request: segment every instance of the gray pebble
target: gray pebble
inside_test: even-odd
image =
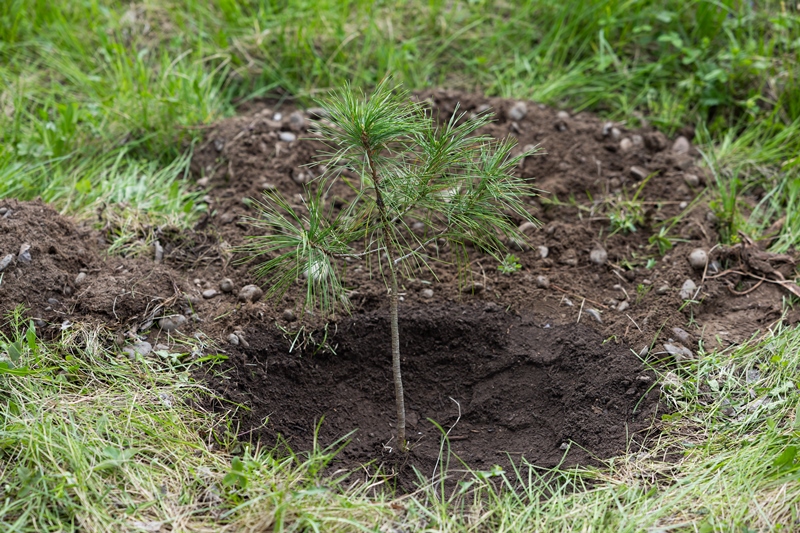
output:
[[[538,246],[537,248],[540,258],[543,259],[547,258],[549,254],[549,248],[546,246]]]
[[[596,309],[592,308],[587,308],[589,309],[585,309],[585,312],[592,318],[597,322],[601,324],[603,323],[602,320],[600,312]]]
[[[614,141],[619,140],[621,136],[621,132],[618,128],[614,127],[611,130],[611,136]]]
[[[602,130],[602,134],[604,137],[610,135],[612,130],[614,126],[612,122],[607,122],[603,124]]]
[[[229,293],[233,291],[234,286],[232,280],[228,278],[224,278],[220,283],[219,286],[220,290],[224,293]]]
[[[250,346],[243,331],[239,329],[238,329],[234,331],[234,333],[238,338],[240,344],[245,348],[249,348]]]
[[[85,281],[86,275],[86,273],[82,272],[80,272],[76,277],[74,281],[75,286],[79,286]]]
[[[543,275],[540,275],[536,277],[536,285],[541,288],[549,288],[550,284],[549,278]]]
[[[218,292],[214,289],[207,289],[202,292],[202,294],[203,298],[208,299],[214,298],[214,297],[218,295]]]
[[[239,339],[237,335],[233,333],[232,333],[228,335],[227,340],[229,344],[234,345],[239,345]]]
[[[13,261],[15,256],[13,255],[15,254],[9,254],[5,256],[0,260],[0,272],[4,271]]]
[[[48,298],[47,301],[48,304],[52,306],[56,306],[60,305],[60,301],[55,298]]]
[[[17,257],[17,261],[23,263],[29,263],[33,260],[30,253],[31,245],[28,243],[23,243],[20,248],[19,253]]]
[[[0,208],[0,216],[2,216],[6,214],[8,210],[9,209],[5,207],[1,207],[3,208]]]
[[[619,303],[617,307],[617,311],[622,312],[626,311],[630,306],[628,302],[627,301],[623,301]]]
[[[692,344],[692,339],[688,332],[681,328],[677,327],[672,327],[672,331],[678,341],[685,345]]]
[[[70,296],[73,294],[73,290],[71,286],[68,285],[64,287],[63,292],[66,296]]]
[[[619,145],[621,152],[625,152],[629,150],[633,147],[633,143],[630,139],[626,137],[621,140]]]
[[[140,341],[132,345],[132,349],[137,353],[143,356],[146,356],[151,353],[152,349],[152,345],[148,342],[144,341]]]
[[[434,292],[432,289],[428,288],[421,291],[421,296],[426,299],[430,299],[434,296]]]
[[[684,174],[684,181],[688,186],[693,187],[697,187],[700,185],[700,181],[699,177],[695,174],[687,173],[688,174]]]
[[[648,175],[647,170],[639,166],[632,166],[630,169],[630,175],[635,179],[640,181],[645,179]]]
[[[698,248],[693,250],[690,254],[688,258],[690,265],[695,269],[700,270],[704,269],[707,263],[708,257],[707,253],[703,248]]]
[[[320,107],[307,108],[306,112],[310,117],[315,118],[325,118],[329,116],[329,114],[324,108]]]
[[[559,259],[559,262],[566,265],[574,267],[578,265],[577,254],[574,249],[566,249],[563,253]]]
[[[283,118],[283,117],[282,113],[278,112],[275,112],[273,116],[273,121],[278,122],[282,120]]]
[[[461,291],[468,294],[477,294],[483,291],[484,287],[482,283],[478,282],[474,282],[465,285]]]
[[[606,251],[603,247],[599,246],[590,252],[590,258],[591,262],[597,265],[602,265],[606,263],[608,256]]]
[[[677,154],[684,154],[688,153],[690,148],[690,144],[687,138],[683,136],[679,136],[674,142],[672,147],[672,151]]]
[[[569,113],[563,110],[562,110],[557,113],[557,118],[564,120],[571,118]],[[613,131],[612,129],[612,133],[613,135]]]
[[[301,131],[305,129],[306,122],[305,118],[302,113],[296,111],[289,114],[289,127],[294,131]]]
[[[291,132],[281,131],[279,135],[280,140],[286,142],[292,142],[296,141],[296,137],[297,138],[295,134]]]
[[[163,261],[164,251],[163,247],[157,239],[153,244],[154,250],[154,260],[156,263]]]
[[[238,295],[238,300],[244,302],[255,302],[259,300],[263,295],[263,291],[258,286],[250,284],[243,287],[240,291]]]
[[[526,104],[523,102],[517,102],[508,110],[507,115],[507,119],[514,121],[519,121],[523,119],[527,114],[528,110]]]
[[[283,319],[289,322],[293,322],[296,318],[293,310],[288,308],[283,311],[282,316]]]
[[[154,346],[154,350],[159,351],[169,351],[169,346],[165,344],[159,343]]]
[[[667,284],[666,284],[659,286],[656,290],[656,294],[660,295],[664,295],[668,293],[671,287]]]
[[[131,362],[135,361],[136,357],[136,352],[132,347],[128,346],[122,349],[122,351],[127,357]]]
[[[312,180],[313,176],[309,173],[304,171],[299,170],[295,170],[292,174],[292,180],[296,183],[302,185],[307,183]]]
[[[183,326],[187,323],[187,319],[184,315],[178,314],[164,317],[158,320],[158,324],[161,329],[168,332],[176,330]]]
[[[680,297],[684,300],[688,300],[693,298],[697,289],[696,285],[691,279],[687,279],[683,284],[680,291]]]
[[[668,354],[672,355],[676,360],[678,362],[689,359],[694,359],[694,355],[691,350],[682,345],[678,343],[673,344],[669,343],[665,343],[664,347]]]
[[[644,141],[642,136],[637,134],[631,136],[631,139],[634,146],[639,147],[643,146],[644,145]]]

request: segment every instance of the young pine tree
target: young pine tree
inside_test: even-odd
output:
[[[408,93],[384,80],[370,97],[347,86],[320,102],[327,117],[315,123],[315,130],[332,151],[322,155],[326,172],[318,178],[315,191],[309,194],[303,213],[293,208],[278,192],[264,192],[265,201],[258,204],[258,217],[251,219],[251,224],[266,230],[265,235],[253,236],[245,248],[252,258],[268,256],[255,273],[266,280],[267,296],[281,296],[296,280],[305,279],[307,305],[330,311],[336,306],[349,306],[340,280],[344,257],[370,261],[387,282],[390,312],[392,361],[397,417],[397,438],[401,449],[406,451],[405,414],[398,321],[399,305],[399,279],[429,265],[425,245],[442,238],[448,242],[454,262],[466,273],[468,244],[501,260],[505,240],[524,242],[515,219],[534,221],[524,205],[535,191],[512,172],[522,159],[532,154],[510,155],[515,144],[512,140],[499,141],[475,132],[491,120],[489,113],[469,117],[457,110],[448,122],[437,125],[425,105],[411,101]],[[333,181],[343,179],[343,168],[359,176],[357,180],[348,180],[355,194],[346,206],[336,211],[325,197]],[[421,237],[408,226],[410,221],[422,221],[427,229]]]

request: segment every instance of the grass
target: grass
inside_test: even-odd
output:
[[[83,219],[100,211],[116,233],[114,249],[128,252],[160,226],[190,227],[205,207],[186,180],[192,147],[202,136],[202,126],[233,113],[238,102],[268,94],[292,95],[302,99],[346,81],[370,87],[389,71],[408,88],[450,86],[592,112],[636,126],[648,122],[673,135],[692,125],[714,179],[709,196],[732,241],[739,229],[755,235],[774,235],[773,251],[793,250],[800,241],[800,163],[799,16],[796,7],[786,2],[601,0],[459,1],[249,1],[145,0],[134,4],[108,0],[10,0],[0,3],[0,197],[41,198]],[[21,344],[17,376],[0,363],[3,426],[0,430],[0,524],[7,531],[156,531],[161,526],[177,531],[257,530],[582,531],[789,531],[798,529],[798,332],[784,329],[729,353],[707,353],[696,363],[661,376],[662,396],[677,408],[651,452],[624,456],[603,470],[540,472],[520,464],[518,472],[475,473],[471,487],[447,498],[433,485],[400,500],[375,495],[366,483],[343,488],[318,474],[333,450],[286,459],[267,450],[235,450],[232,429],[223,443],[202,438],[225,421],[191,407],[191,400],[207,393],[189,378],[186,368],[156,360],[123,361],[103,349],[96,331],[76,326],[57,342]],[[28,328],[16,317],[5,329],[22,338]],[[8,355],[14,337],[0,342]]]

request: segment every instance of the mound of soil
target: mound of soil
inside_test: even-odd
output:
[[[520,150],[537,145],[546,153],[526,159],[518,171],[543,192],[530,202],[530,212],[544,224],[529,230],[530,244],[513,249],[524,268],[513,275],[503,275],[488,257],[470,252],[471,286],[464,292],[453,269],[444,263],[402,281],[401,346],[414,445],[405,465],[429,470],[438,455],[440,436],[431,419],[449,432],[453,450],[475,468],[501,462],[506,451],[546,467],[560,461],[568,445],[567,465],[608,457],[625,449],[627,437],[648,425],[657,408],[650,374],[644,371],[640,357],[664,365],[690,364],[699,351],[739,343],[780,320],[796,323],[796,315],[782,315],[785,287],[748,278],[713,277],[713,270],[692,268],[687,258],[694,248],[711,249],[718,240],[717,221],[702,199],[707,178],[687,137],[671,140],[653,129],[634,131],[583,113],[572,114],[537,105],[447,91],[431,91],[415,96],[430,101],[443,120],[457,108],[470,113],[493,108],[498,118],[483,133],[518,139]],[[206,377],[222,397],[249,408],[235,412],[243,438],[259,439],[267,446],[286,439],[296,452],[311,446],[315,422],[324,416],[319,443],[325,446],[356,429],[352,442],[339,457],[349,462],[380,461],[402,470],[390,454],[393,416],[384,282],[365,267],[350,267],[347,280],[355,307],[351,316],[330,320],[303,312],[303,288],[299,285],[278,303],[240,297],[240,289],[256,281],[231,249],[255,232],[244,217],[255,215],[251,200],[273,187],[300,207],[319,170],[311,165],[322,145],[307,132],[311,113],[284,102],[254,101],[239,115],[210,127],[192,162],[197,187],[207,191],[208,214],[190,232],[158,231],[162,253],[138,257],[107,256],[109,235],[69,220],[39,202],[0,201],[0,310],[24,305],[41,330],[55,336],[67,322],[101,322],[111,328],[118,349],[144,342],[165,344],[174,351],[185,350],[178,341],[203,331],[229,359],[220,372]],[[634,231],[612,231],[609,217],[634,207],[642,209]],[[734,267],[755,248],[712,252],[715,268]],[[648,240],[665,226],[673,246],[663,257]],[[350,193],[343,185],[331,197],[346,202]],[[450,251],[441,247],[436,251],[446,259]]]

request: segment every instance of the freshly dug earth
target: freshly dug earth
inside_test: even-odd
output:
[[[407,457],[396,452],[385,283],[364,265],[350,264],[347,282],[355,309],[351,315],[328,319],[304,311],[300,284],[279,303],[246,298],[239,291],[256,281],[231,249],[256,232],[244,217],[257,215],[251,206],[265,188],[276,188],[299,207],[320,170],[312,165],[322,145],[307,132],[310,113],[269,101],[250,103],[239,116],[210,127],[192,162],[197,187],[207,190],[207,213],[191,233],[156,228],[161,259],[155,262],[155,248],[138,258],[105,255],[113,228],[100,212],[102,231],[87,223],[76,224],[41,203],[0,200],[0,262],[12,256],[0,274],[0,309],[7,311],[23,304],[43,335],[52,337],[71,324],[89,322],[106,324],[118,352],[137,344],[140,356],[150,356],[142,341],[183,352],[186,340],[212,339],[204,350],[226,354],[230,359],[204,376],[222,398],[242,405],[243,409],[223,401],[214,408],[234,411],[242,438],[258,439],[268,446],[285,441],[297,452],[311,447],[316,423],[320,420],[319,443],[324,447],[354,430],[351,443],[338,457],[349,464],[375,461],[390,470],[408,472],[411,465],[432,473],[442,437],[434,422],[447,432],[453,451],[471,466],[482,468],[522,457],[538,465],[586,463],[625,451],[628,437],[657,425],[657,390],[639,358],[662,366],[690,364],[702,351],[737,344],[781,320],[796,323],[795,314],[782,315],[783,287],[767,282],[742,297],[732,293],[755,286],[747,276],[713,277],[714,269],[692,267],[687,259],[694,248],[711,249],[718,241],[718,223],[703,197],[708,178],[687,138],[670,140],[655,130],[629,131],[621,124],[606,124],[587,113],[571,114],[536,105],[439,90],[416,96],[430,101],[443,120],[458,108],[469,113],[492,108],[498,119],[484,131],[497,137],[514,136],[521,149],[538,144],[545,153],[527,159],[518,171],[542,191],[529,208],[544,225],[527,230],[531,243],[511,249],[523,266],[519,272],[503,275],[491,259],[473,251],[466,286],[444,262],[402,281],[401,338],[412,451]],[[718,248],[709,256],[723,268],[747,269],[734,249]],[[642,209],[634,231],[611,231],[610,216]],[[648,239],[665,226],[674,245],[663,257]],[[334,188],[329,201],[347,202],[348,188]],[[447,260],[450,251],[441,246],[430,251]]]

